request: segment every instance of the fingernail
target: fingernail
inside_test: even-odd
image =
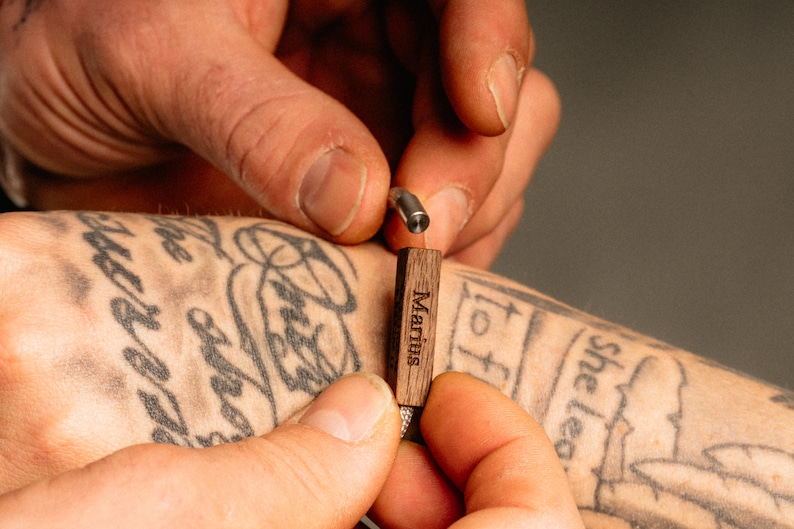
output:
[[[458,235],[465,226],[471,215],[470,196],[462,189],[458,187],[447,187],[438,192],[427,201],[426,209],[431,220],[430,226],[425,233],[425,243],[428,248],[437,249],[445,252],[451,247]]]
[[[305,425],[312,426],[346,442],[353,442],[361,440],[371,435],[372,431],[392,402],[393,396],[388,386],[382,378],[368,373],[355,373],[341,378],[323,391],[311,405],[299,422]]]
[[[341,234],[350,226],[358,211],[365,187],[367,170],[365,165],[352,155],[340,149],[336,149],[325,153],[316,160],[305,175],[299,191],[299,205],[304,214],[322,229],[334,236]]]
[[[515,56],[510,53],[504,53],[492,64],[488,74],[488,87],[494,99],[497,113],[499,118],[506,129],[510,126],[511,120],[515,113],[517,108],[521,75],[520,74]]]

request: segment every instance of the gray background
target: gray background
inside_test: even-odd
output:
[[[794,2],[678,2],[582,1],[574,3],[529,0],[528,7],[538,42],[536,64],[556,82],[564,105],[560,133],[528,187],[526,215],[494,269],[576,307],[794,390],[794,45]]]

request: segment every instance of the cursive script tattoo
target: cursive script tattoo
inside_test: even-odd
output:
[[[261,223],[238,231],[233,238],[248,262],[245,266],[253,267],[258,277],[256,295],[259,323],[279,375],[290,391],[299,390],[313,396],[331,382],[346,372],[360,369],[360,361],[344,319],[355,311],[356,304],[351,288],[342,271],[317,240],[280,231]],[[253,332],[246,318],[241,318],[239,304],[234,302],[233,286],[230,285],[230,302],[235,304],[236,321],[241,333],[248,335]],[[348,267],[352,269],[352,263],[345,261]]]
[[[131,342],[119,352],[138,378],[137,396],[153,424],[151,440],[185,446],[209,446],[253,436],[258,429],[275,427],[293,411],[273,396],[284,391],[315,396],[327,385],[346,372],[360,369],[362,364],[345,320],[356,311],[357,305],[350,281],[356,278],[355,268],[343,253],[316,239],[275,223],[252,220],[225,238],[215,221],[207,218],[149,217],[146,235],[153,234],[160,242],[159,250],[136,240],[138,235],[124,222],[124,216],[85,212],[76,214],[84,227],[82,237],[92,250],[92,262],[117,292],[108,303],[114,321],[123,329]],[[164,320],[181,322],[194,334],[197,349],[187,354],[203,360],[203,367],[196,369],[216,401],[209,412],[218,415],[227,428],[202,431],[202,420],[194,406],[188,406],[177,374],[164,359],[170,357],[148,345],[168,343],[163,333],[178,331],[162,328]],[[152,258],[169,261],[196,281],[175,286],[166,300],[148,293],[141,265]],[[226,275],[225,287],[218,289],[215,279],[220,269]],[[269,419],[260,427],[262,415]],[[256,410],[257,422],[249,413]]]

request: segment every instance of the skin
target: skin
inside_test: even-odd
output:
[[[383,227],[389,186],[400,185],[416,192],[436,221],[421,238],[399,230],[399,220],[388,214],[382,234],[390,246],[428,245],[475,266],[489,266],[520,216],[525,188],[535,166],[557,129],[559,100],[549,80],[531,67],[535,46],[523,1],[432,0],[425,3],[384,1],[186,0],[163,2],[76,0],[7,0],[0,5],[0,129],[4,187],[11,197],[36,209],[85,209],[175,213],[238,214],[274,217],[338,243],[358,243],[371,238]]]
[[[378,503],[391,506],[417,488],[411,483],[402,483],[390,470],[397,454],[400,419],[393,394],[381,377],[360,373],[343,377],[322,392],[296,424],[284,425],[266,435],[198,451],[161,444],[139,445],[122,450],[89,465],[31,485],[0,497],[0,512],[5,527],[85,527],[154,528],[180,526],[203,528],[313,527],[318,528],[353,527],[378,495]],[[539,426],[512,401],[478,380],[458,373],[437,379],[423,425],[430,448],[445,455],[440,461],[445,471],[465,489],[467,514],[456,521],[456,527],[504,525],[579,529],[583,527],[552,445]],[[499,416],[498,424],[478,423],[469,411],[472,403],[482,404],[484,396],[488,401],[479,413]],[[381,527],[404,527],[405,516],[381,509]],[[494,475],[507,471],[512,475],[508,495],[494,486]],[[488,441],[463,445],[450,442],[458,434],[479,435]],[[517,467],[514,456],[517,450],[534,453]],[[427,521],[437,519],[435,511],[422,513]],[[541,479],[536,470],[539,466],[547,470]],[[450,497],[464,505],[459,492]],[[418,449],[405,442],[406,451]],[[423,483],[430,492],[439,492]]]
[[[6,492],[76,468],[130,446],[155,441],[185,447],[211,446],[267,433],[280,424],[294,421],[321,390],[344,373],[363,370],[384,376],[396,257],[379,245],[337,246],[273,221],[232,217],[190,218],[59,212],[45,214],[8,214],[0,217],[0,311],[1,446],[0,479]],[[448,261],[442,268],[434,371],[463,371],[499,389],[543,427],[567,475],[573,497],[587,527],[740,527],[792,527],[794,467],[794,395],[743,376],[662,343],[592,317],[502,278]],[[392,483],[416,486],[419,498],[439,496],[444,512],[436,512],[440,527],[460,515],[461,476],[444,462],[465,446],[490,446],[487,435],[472,439],[440,429],[439,438],[454,438],[442,449],[399,449]],[[466,412],[487,426],[500,418],[475,411],[492,407],[487,397],[473,401]],[[374,515],[389,521],[391,500],[376,506]],[[533,449],[520,449],[511,456],[518,463],[532,457]]]

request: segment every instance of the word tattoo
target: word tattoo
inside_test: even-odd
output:
[[[519,309],[512,300],[500,301],[501,296],[482,285],[471,281],[465,281],[462,288],[449,341],[446,369],[466,372],[498,388],[516,400],[521,387],[524,363],[535,328],[539,311],[535,312],[529,307]],[[499,344],[499,351],[494,350],[494,344]]]
[[[256,302],[260,309],[254,316],[260,325],[279,375],[290,391],[300,390],[314,396],[330,383],[348,371],[360,369],[361,364],[344,318],[356,310],[357,303],[344,273],[316,239],[281,231],[266,223],[259,223],[236,232],[234,241],[248,262],[235,268],[235,276],[245,267],[254,267],[257,277]],[[250,336],[253,331],[236,300],[231,277],[228,296],[235,313],[235,321],[242,336]],[[340,251],[339,255],[352,270],[352,265]],[[321,314],[318,318],[308,314]]]
[[[652,346],[646,349],[651,354],[628,356],[626,344],[606,339],[591,329],[583,328],[574,337],[560,369],[558,388],[566,398],[556,399],[550,410],[545,426],[568,473],[577,498],[591,498],[590,502],[579,505],[585,519],[599,520],[608,517],[624,520],[634,527],[691,527],[722,528],[794,527],[794,487],[780,476],[794,475],[794,455],[766,446],[729,444],[705,444],[703,448],[693,450],[691,438],[697,435],[697,419],[686,420],[686,397],[690,382],[683,364],[673,356],[656,355]],[[687,452],[682,449],[682,439],[685,435],[690,439]],[[770,467],[780,470],[776,478],[769,471]]]
[[[92,260],[109,281],[116,287],[120,295],[111,299],[110,306],[114,319],[127,333],[135,345],[123,348],[123,357],[146,383],[145,388],[139,388],[137,393],[148,414],[157,425],[152,433],[152,439],[157,442],[192,445],[188,440],[189,434],[187,425],[175,395],[166,387],[172,373],[158,355],[147,346],[141,335],[147,331],[160,331],[159,307],[146,301],[144,286],[140,276],[131,270],[134,263],[132,253],[124,243],[135,236],[123,223],[107,214],[80,212],[76,216],[89,230],[83,233],[83,238],[94,251]],[[176,436],[182,439],[184,443],[177,443]]]
[[[175,262],[192,262],[193,258],[190,252],[183,245],[189,238],[200,241],[210,247],[218,258],[223,259],[231,263],[233,259],[223,250],[220,232],[216,223],[207,217],[179,217],[149,216],[148,218],[156,227],[153,231],[162,238],[162,247]]]
[[[119,218],[100,213],[78,213],[78,218],[87,229],[82,238],[93,249],[93,262],[118,292],[110,301],[111,314],[133,342],[121,352],[128,365],[140,376],[139,398],[154,426],[151,436],[153,441],[189,446],[207,446],[237,440],[276,426],[293,410],[278,408],[277,391],[301,392],[313,396],[344,373],[360,369],[361,363],[345,320],[358,307],[348,279],[355,278],[355,269],[342,252],[332,256],[332,247],[274,223],[256,221],[237,230],[231,238],[224,239],[216,223],[208,218],[148,217],[153,234],[160,239],[160,251],[177,266],[191,268],[200,278],[203,267],[226,271],[225,288],[192,299],[193,306],[181,308],[179,303],[156,303],[149,299],[142,276],[136,272],[136,252],[149,257],[153,248],[134,240],[136,236]],[[166,340],[160,319],[162,314],[172,321],[182,319],[197,339],[198,349],[189,353],[203,360],[207,384],[217,403],[216,413],[228,427],[201,434],[193,424],[205,413],[188,404],[178,380],[185,369],[171,370],[164,360],[164,356],[147,345],[157,335],[161,344]],[[249,415],[253,408],[257,417],[270,416],[265,425],[256,424]],[[184,310],[181,319],[173,310]]]
[[[584,330],[575,336],[568,354],[579,354],[580,361],[576,362],[574,368],[557,379],[557,383],[567,388],[571,396],[564,405],[563,418],[557,430],[557,437],[553,438],[556,450],[564,466],[577,457],[577,445],[589,422],[601,423],[605,420],[606,412],[598,408],[604,402],[609,402],[609,396],[613,388],[600,383],[602,375],[615,371],[626,371],[620,359],[622,349],[617,343],[605,341],[600,335],[588,335],[583,344],[581,340],[584,334]],[[575,351],[580,347],[582,351]]]
[[[548,376],[551,390],[538,404],[538,415],[566,471],[586,526],[599,527],[749,529],[767,527],[794,529],[794,454],[776,447],[729,441],[701,431],[697,414],[687,399],[697,394],[683,364],[675,354],[661,354],[671,348],[590,318],[554,301],[493,282],[486,276],[467,272],[461,275],[463,281],[447,353],[447,369],[463,370],[497,387],[518,401],[532,377]],[[554,372],[536,372],[534,359],[542,354],[554,357],[558,352],[562,359]],[[557,334],[568,328],[570,339],[556,344],[540,339],[547,321]],[[778,392],[771,400],[788,409],[794,409],[794,396]]]

